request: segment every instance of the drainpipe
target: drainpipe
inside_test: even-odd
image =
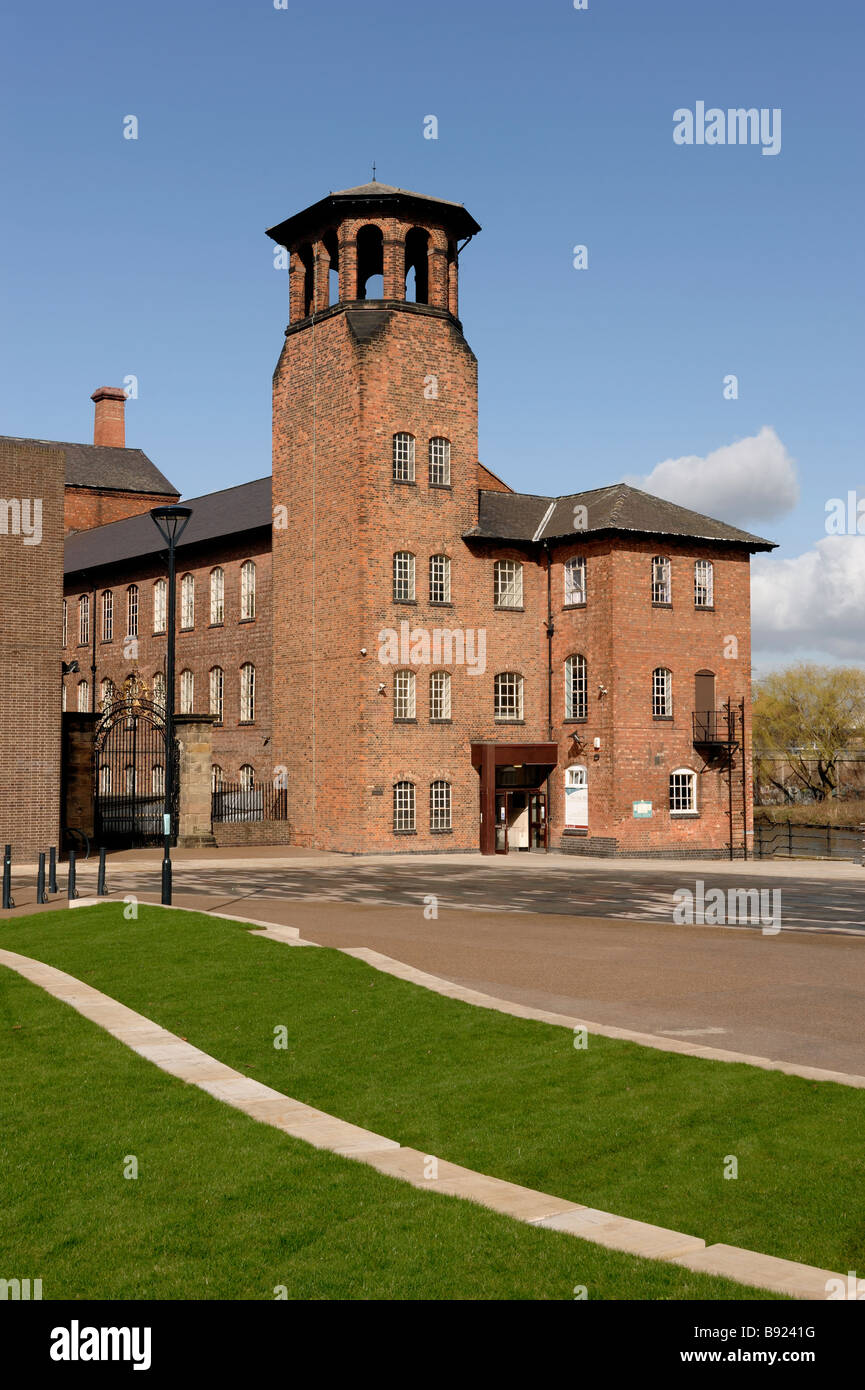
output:
[[[543,547],[546,554],[547,589],[547,618],[546,625],[547,647],[547,708],[548,742],[553,742],[552,708],[552,644],[554,633],[554,627],[552,615],[551,580],[551,558],[549,542],[545,540]],[[545,784],[546,793],[545,834],[545,849],[549,853],[549,829],[551,805],[551,782],[548,774]]]

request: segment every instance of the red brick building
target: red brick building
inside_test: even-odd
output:
[[[749,556],[771,543],[621,484],[558,498],[518,494],[477,461],[477,364],[459,320],[459,267],[466,245],[480,229],[464,206],[375,183],[331,195],[268,232],[290,256],[290,320],[273,380],[273,477],[189,501],[194,513],[178,550],[178,710],[214,716],[214,778],[285,787],[293,842],[352,852],[547,848],[579,853],[684,855],[740,853],[751,833]],[[67,707],[98,711],[134,670],[158,696],[166,656],[164,558],[148,509],[178,493],[139,450],[125,449],[122,391],[99,388],[94,446],[65,445],[67,531],[64,658],[80,667],[65,679]]]

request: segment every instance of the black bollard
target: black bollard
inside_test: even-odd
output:
[[[47,902],[47,895],[45,887],[45,865],[46,857],[44,852],[40,852],[38,858],[37,887],[37,903],[43,903]]]
[[[99,852],[99,861],[97,885],[97,896],[107,896],[106,883],[106,851],[103,846]]]
[[[71,900],[75,899],[79,896],[76,885],[76,852],[70,849],[68,859],[68,881],[67,898]]]
[[[49,851],[49,866],[48,889],[49,893],[54,894],[58,892],[58,888],[56,872],[57,862],[56,847],[52,846]]]
[[[4,851],[3,873],[2,888],[2,909],[12,909],[15,905],[11,895],[11,844],[6,844]]]

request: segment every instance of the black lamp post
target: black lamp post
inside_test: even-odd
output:
[[[191,508],[175,505],[150,509],[150,515],[168,548],[167,615],[167,655],[166,664],[165,721],[166,753],[163,827],[164,837],[164,855],[162,865],[162,905],[172,905],[172,872],[170,856],[170,845],[172,830],[172,791],[174,784],[174,729],[176,612],[175,589],[175,549],[192,513]]]

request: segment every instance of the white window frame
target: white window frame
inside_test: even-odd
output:
[[[103,642],[109,642],[113,640],[113,623],[114,613],[113,590],[107,589],[102,592],[101,611],[101,637]]]
[[[256,673],[254,663],[247,662],[242,665],[240,673],[240,724],[252,724],[255,720]]]
[[[568,829],[588,829],[588,770],[585,764],[575,764],[565,769],[564,785],[565,789],[564,827]],[[568,818],[576,804],[576,798],[568,795],[569,791],[582,791],[586,791],[585,803],[586,807],[586,815],[584,820]]]
[[[189,631],[194,629],[195,611],[195,579],[193,574],[188,572],[181,578],[181,618],[180,627],[181,631]]]
[[[159,708],[164,709],[166,704],[166,681],[164,673],[161,670],[154,673],[152,688],[153,704]]]
[[[669,557],[663,556],[654,556],[652,560],[652,589],[652,603],[667,606],[672,603],[671,564]]]
[[[430,557],[429,568],[429,587],[430,603],[437,604],[446,604],[451,602],[451,560],[446,554],[435,554]]]
[[[243,764],[239,769],[239,784],[241,789],[250,791],[255,789],[255,772],[253,766],[249,764]]]
[[[414,483],[416,479],[416,441],[414,436],[409,433],[401,431],[394,433],[392,443],[392,473],[393,481],[404,483]]]
[[[445,671],[433,671],[430,676],[430,720],[437,722],[446,722],[451,720],[452,682],[450,673]]]
[[[576,556],[568,559],[564,565],[564,606],[584,606],[586,602],[586,559],[582,556]]]
[[[241,565],[241,620],[248,621],[255,618],[256,610],[256,566],[254,560],[248,559]]]
[[[588,679],[586,658],[582,654],[574,653],[565,660],[565,716],[566,720],[583,719],[588,718]]]
[[[394,673],[393,702],[393,717],[395,722],[415,721],[416,717],[416,675],[413,671],[399,670]]]
[[[68,643],[68,602],[64,597],[62,607],[62,645],[65,649]]]
[[[156,580],[153,586],[153,634],[164,634],[167,629],[167,581],[161,578]]]
[[[513,558],[494,561],[494,604],[495,608],[523,609],[523,563]]]
[[[429,439],[428,458],[429,471],[428,480],[430,486],[439,487],[448,487],[451,483],[451,443],[446,437],[436,436]]]
[[[713,608],[714,602],[713,565],[711,561],[703,559],[695,561],[694,572],[694,602],[696,608]]]
[[[405,551],[398,551],[393,554],[393,602],[412,602],[416,600],[416,569],[415,554]]]
[[[697,774],[695,770],[685,767],[675,768],[670,774],[669,793],[669,803],[670,815],[674,817],[693,817],[699,815],[697,794],[698,790]]]
[[[430,794],[429,807],[431,832],[444,832],[452,830],[452,797],[451,784],[445,780],[438,780],[430,783]]]
[[[102,680],[100,688],[100,702],[102,710],[107,713],[111,708],[116,698],[117,693],[112,679],[107,677]]]
[[[496,673],[494,680],[494,720],[502,722],[521,722],[524,717],[524,680],[520,673],[509,671]]]
[[[221,789],[224,781],[224,774],[221,765],[216,764],[212,764],[211,771],[211,791],[216,792]]]
[[[138,584],[131,584],[127,590],[127,637],[137,637],[139,632],[139,607],[140,593]]]
[[[667,668],[654,668],[652,675],[652,718],[671,719],[673,714],[672,695],[672,672]]]
[[[210,625],[223,625],[225,613],[224,597],[225,583],[224,569],[220,566],[216,566],[210,573]]]
[[[194,710],[194,672],[189,668],[185,668],[180,674],[180,714],[192,714]]]
[[[416,831],[416,805],[415,784],[409,781],[401,781],[393,785],[393,832],[398,833],[410,833]]]
[[[217,724],[222,724],[224,720],[224,669],[217,665],[211,668],[209,675],[209,713],[215,717]]]
[[[90,712],[90,687],[87,678],[78,682],[78,712]]]
[[[89,595],[82,595],[79,599],[79,610],[78,614],[79,622],[79,645],[88,645],[90,640],[90,599]]]

